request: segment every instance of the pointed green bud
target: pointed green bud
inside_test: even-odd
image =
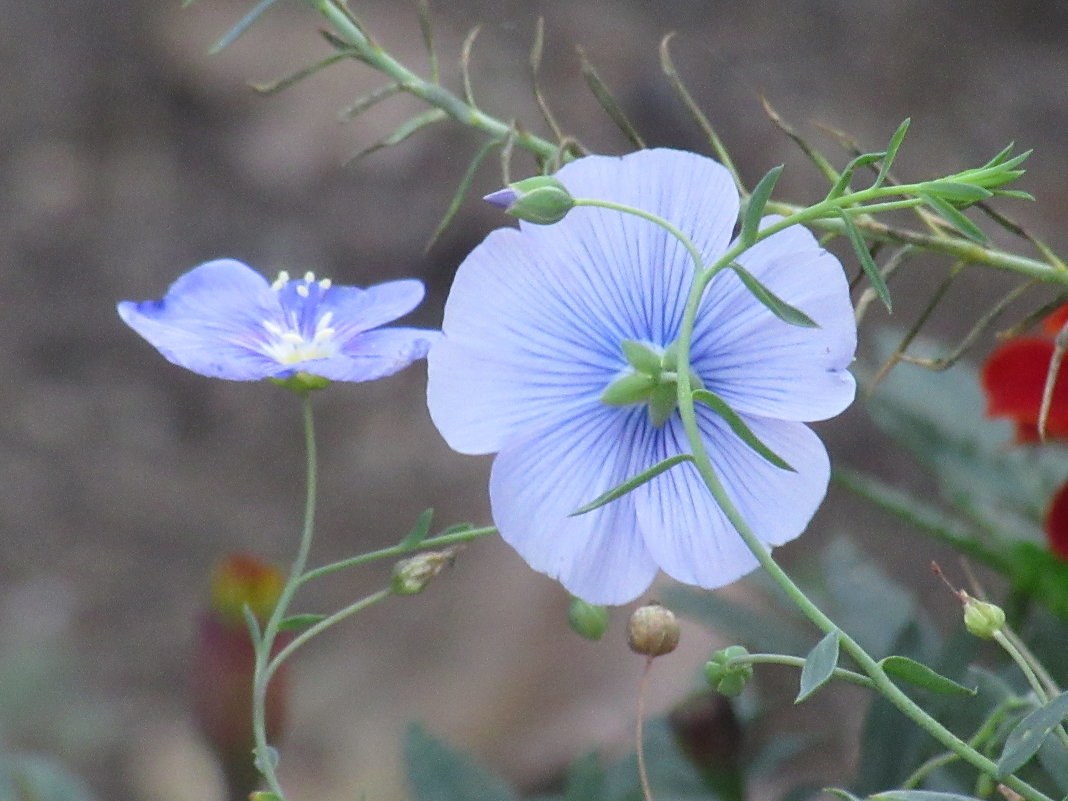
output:
[[[984,639],[990,639],[1005,626],[1006,616],[1001,608],[988,602],[978,600],[961,591],[960,595],[964,605],[964,623],[969,633]]]
[[[607,607],[590,604],[578,598],[572,597],[568,611],[569,624],[572,630],[581,636],[592,641],[599,641],[607,630],[609,619]]]
[[[656,602],[637,608],[629,619],[627,630],[628,646],[632,651],[652,658],[669,653],[677,647],[680,635],[680,628],[674,613]]]
[[[455,556],[455,549],[448,549],[444,551],[423,553],[396,563],[393,570],[391,588],[394,593],[400,595],[410,595],[420,593],[435,576],[445,567],[452,564]]]
[[[574,199],[561,182],[551,176],[533,176],[510,184],[505,188],[484,197],[484,201],[504,209],[509,214],[522,220],[536,224],[545,225],[558,222],[575,206]]]
[[[727,697],[734,697],[741,693],[753,675],[752,665],[748,663],[740,663],[732,664],[733,660],[743,657],[748,656],[748,652],[743,646],[731,646],[715,653],[709,661],[704,665],[704,672],[706,680],[713,689]]]

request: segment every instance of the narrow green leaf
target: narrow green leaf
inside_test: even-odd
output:
[[[314,64],[299,70],[271,83],[261,84],[252,84],[253,90],[260,94],[271,95],[282,91],[329,66],[350,57],[348,53],[335,53]]]
[[[941,694],[975,695],[977,690],[960,684],[940,674],[923,664],[907,657],[894,655],[883,659],[878,663],[888,675],[928,690]]]
[[[394,83],[375,90],[357,100],[339,114],[339,118],[343,121],[352,119],[380,102],[401,92],[402,88],[400,84]]]
[[[840,215],[850,242],[872,287],[889,312],[892,312],[892,303],[888,287],[863,238],[849,214],[843,210]]]
[[[993,195],[1000,197],[1006,197],[1031,201],[1035,201],[1035,197],[1031,194],[1025,191],[1019,190],[994,190]]]
[[[474,529],[475,527],[469,523],[459,523],[448,527],[437,534],[436,536],[444,536],[463,533]]]
[[[759,230],[759,225],[764,213],[766,205],[770,198],[776,184],[784,169],[784,165],[780,165],[768,171],[756,185],[747,203],[741,225],[740,241],[746,248],[750,247],[755,243]]]
[[[749,447],[773,465],[785,470],[796,472],[794,468],[765,445],[751,430],[740,416],[720,397],[707,389],[697,389],[692,394],[693,400],[707,406],[725,421],[734,433]]]
[[[1015,146],[1015,142],[1012,141],[981,168],[984,169],[1000,165],[1006,160]]]
[[[644,149],[646,145],[596,71],[583,50],[579,48],[582,75],[598,103],[609,116],[623,134],[636,148]]]
[[[823,788],[823,792],[836,796],[844,801],[862,801],[859,797],[842,788]]]
[[[694,461],[690,454],[679,454],[662,461],[605,493],[594,500],[570,513],[571,517],[580,515],[596,509],[628,493],[662,473],[681,463]]]
[[[925,193],[953,202],[974,203],[991,197],[993,193],[982,187],[971,184],[948,181],[931,181],[920,184]]]
[[[910,118],[906,118],[899,126],[889,141],[886,153],[881,163],[879,172],[872,188],[876,188],[880,186],[884,183],[888,176],[899,149],[907,132],[911,122]]]
[[[434,44],[433,25],[431,18],[428,0],[417,0],[418,15],[423,42],[430,64],[430,82],[436,84],[439,80],[439,68],[437,56]]]
[[[736,262],[731,262],[730,267],[754,297],[780,319],[792,325],[809,328],[819,328],[819,325],[801,310],[785,302]]]
[[[1048,703],[1032,712],[1022,719],[1009,734],[997,764],[997,778],[1002,779],[1016,771],[1031,759],[1038,751],[1047,737],[1058,724],[1068,716],[1068,692],[1064,692]]]
[[[985,244],[988,240],[986,236],[980,229],[949,202],[937,196],[921,193],[919,197],[960,233],[967,238],[981,244]]]
[[[438,108],[433,108],[416,115],[396,128],[392,133],[370,146],[358,152],[348,159],[349,163],[355,161],[383,148],[399,144],[422,129],[447,118],[446,112]]]
[[[209,52],[211,54],[216,54],[227,47],[248,30],[269,7],[275,4],[279,0],[262,0],[213,45]]]
[[[427,536],[429,531],[433,515],[433,508],[428,508],[420,514],[412,528],[399,543],[400,547],[412,549],[417,548]]]
[[[801,672],[799,693],[794,703],[800,703],[806,700],[829,681],[838,662],[840,633],[837,629],[833,629],[823,637],[817,645],[809,652]]]
[[[287,617],[283,619],[279,624],[278,628],[279,632],[306,628],[326,619],[327,615],[315,614],[304,614]]]
[[[479,149],[468,166],[445,212],[428,241],[424,249],[424,253],[428,252],[455,217],[474,180],[478,169],[485,158],[500,142],[491,140],[484,143]]]
[[[844,168],[840,176],[827,195],[826,199],[834,199],[844,194],[849,190],[852,178],[857,169],[870,165],[885,158],[886,152],[865,153],[856,157]]]
[[[919,790],[892,790],[871,795],[870,798],[880,801],[980,801],[974,797],[959,793]]]

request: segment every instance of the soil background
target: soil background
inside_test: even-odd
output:
[[[457,263],[502,218],[476,199],[500,182],[492,163],[482,170],[453,225],[428,252],[425,247],[480,139],[451,123],[346,166],[348,157],[383,137],[420,107],[399,97],[342,126],[337,112],[386,82],[357,63],[336,66],[274,97],[260,97],[247,84],[270,81],[326,55],[314,13],[297,2],[278,3],[253,30],[217,56],[209,48],[253,3],[201,0],[183,11],[176,0],[71,0],[65,3],[0,2],[0,409],[0,744],[59,758],[109,801],[221,800],[218,775],[190,721],[186,689],[195,630],[212,565],[224,553],[244,550],[285,565],[296,545],[304,463],[296,402],[271,386],[212,381],[171,366],[117,319],[117,300],[159,297],[178,275],[202,261],[229,255],[271,274],[283,269],[361,285],[413,275],[428,283],[428,300],[408,321],[434,327]],[[452,0],[433,9],[444,80],[458,87],[458,52],[471,27],[483,25],[470,61],[475,91],[485,110],[541,130],[527,83],[527,55],[539,15],[546,23],[542,85],[563,127],[599,153],[631,150],[591,97],[580,75],[579,44],[650,144],[708,150],[658,69],[657,45],[672,30],[676,64],[752,185],[769,167],[786,161],[781,197],[815,200],[821,186],[814,170],[764,116],[760,95],[842,164],[847,158],[815,122],[845,131],[872,150],[880,147],[905,116],[913,121],[898,171],[916,179],[978,165],[1011,141],[1035,150],[1022,186],[1040,202],[1013,206],[1013,214],[1064,254],[1068,200],[1068,5],[1058,0],[698,2],[694,0],[550,2]],[[603,644],[581,642],[565,626],[566,595],[496,540],[472,546],[424,596],[391,602],[322,638],[295,660],[291,721],[283,771],[294,801],[403,798],[399,740],[407,721],[418,720],[524,788],[540,786],[574,755],[597,745],[626,750],[641,663],[622,643],[620,612]],[[485,486],[490,459],[453,454],[425,415],[423,366],[384,381],[333,387],[318,400],[323,486],[316,563],[395,543],[425,507],[435,507],[438,523],[489,522]],[[800,559],[822,533],[848,527],[862,549],[921,582],[928,558],[913,539],[834,490],[808,537],[782,551]],[[918,486],[913,468],[877,437],[860,406],[820,429],[837,458]],[[351,0],[379,42],[419,71],[426,65],[413,3]],[[659,667],[652,706],[658,709],[688,693],[713,638],[689,626],[684,650]],[[302,612],[334,609],[382,585],[385,567],[324,579],[299,598]],[[934,331],[957,337],[1006,283],[986,276],[969,282],[937,316]],[[870,324],[906,326],[945,272],[944,263],[902,287],[894,319],[876,310]],[[844,730],[829,747],[845,755],[825,782],[847,775],[851,740]]]

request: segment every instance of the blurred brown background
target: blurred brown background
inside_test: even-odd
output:
[[[0,0],[0,373],[0,745],[62,757],[108,801],[219,799],[218,776],[191,727],[184,691],[194,626],[212,564],[224,552],[244,549],[284,564],[295,547],[302,489],[301,437],[295,401],[271,387],[214,382],[171,366],[118,321],[115,301],[159,297],[177,275],[211,257],[236,256],[264,272],[314,270],[339,282],[364,284],[411,275],[425,279],[430,295],[410,321],[435,326],[455,265],[501,217],[471,198],[437,246],[423,249],[479,139],[451,123],[347,167],[341,164],[420,108],[399,98],[342,127],[336,112],[385,81],[357,64],[338,66],[274,98],[256,97],[246,83],[272,80],[325,54],[314,14],[297,2],[282,2],[230,50],[209,58],[208,47],[253,3],[203,0],[182,11],[177,0],[72,0],[63,4]],[[814,172],[763,116],[759,95],[833,151],[810,122],[826,122],[877,149],[906,115],[914,124],[897,169],[911,179],[976,165],[1012,140],[1036,151],[1023,184],[1040,202],[1013,211],[1063,254],[1068,193],[1068,4],[1060,1],[732,2],[591,0],[583,3],[456,0],[434,8],[443,73],[455,88],[457,52],[470,27],[484,25],[472,57],[476,94],[487,111],[538,126],[525,84],[527,54],[537,16],[544,15],[547,41],[542,83],[564,127],[601,153],[628,149],[584,89],[574,45],[581,44],[652,144],[705,148],[658,70],[656,48],[663,34],[676,29],[675,62],[752,183],[772,165],[788,161],[782,196],[814,199]],[[282,763],[295,799],[402,798],[397,762],[402,725],[416,718],[517,782],[535,784],[577,752],[597,744],[627,749],[640,660],[626,652],[618,627],[596,647],[570,634],[564,624],[565,595],[495,540],[473,546],[424,596],[390,602],[311,645],[294,664],[293,720]],[[319,398],[323,486],[315,563],[394,543],[425,506],[435,507],[439,524],[487,520],[485,481],[489,460],[451,454],[427,420],[421,365],[384,382],[334,387]],[[407,2],[351,0],[376,38],[412,67],[425,69],[416,15]],[[330,610],[382,585],[385,566],[322,580],[298,599],[302,611]],[[688,647],[661,666],[654,707],[684,694],[711,643],[699,629],[687,629]],[[823,428],[835,456],[862,465],[876,451],[862,408]],[[973,281],[937,323],[947,335],[962,330],[989,289]],[[865,510],[834,493],[813,528],[824,531]],[[861,547],[876,554],[910,540],[870,538]],[[474,186],[474,198],[497,185],[489,165]],[[917,309],[901,301],[899,325]]]

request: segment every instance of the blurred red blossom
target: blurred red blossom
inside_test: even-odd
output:
[[[243,609],[247,606],[262,626],[273,610],[283,587],[283,575],[276,569],[247,554],[232,554],[217,563],[212,575],[210,604],[206,612],[201,615],[192,676],[192,691],[196,723],[217,757],[226,777],[230,799],[246,799],[259,785],[259,774],[253,763],[252,693],[255,656]],[[284,664],[275,674],[268,689],[266,704],[266,724],[268,741],[274,743],[280,738],[284,725],[288,684],[287,670]],[[291,640],[292,634],[281,633],[275,641],[273,651],[277,651]]]

